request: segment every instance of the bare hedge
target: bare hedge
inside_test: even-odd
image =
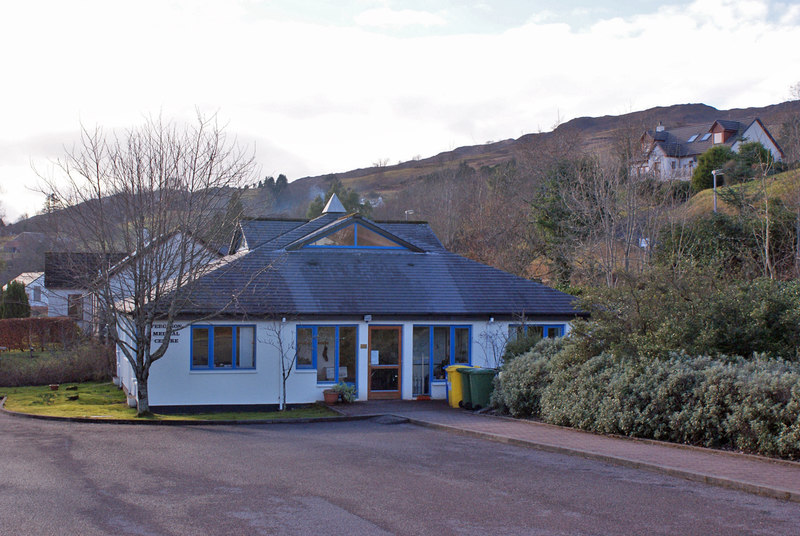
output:
[[[67,317],[34,317],[28,318],[0,319],[0,345],[9,349],[26,350],[32,347],[44,350],[48,345],[57,344],[65,347],[74,343],[80,336],[80,330],[74,320]]]
[[[105,381],[111,379],[115,362],[113,348],[93,340],[85,340],[68,348],[54,350],[32,358],[24,354],[20,356],[12,356],[6,353],[0,354],[0,387],[9,387],[92,381]]]

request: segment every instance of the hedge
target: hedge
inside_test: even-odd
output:
[[[47,345],[56,344],[67,346],[75,342],[80,334],[80,330],[74,320],[67,317],[35,317],[29,318],[0,319],[0,345],[9,349],[15,349],[24,351],[36,346],[43,351]]]
[[[800,460],[800,364],[758,355],[753,358],[693,356],[674,352],[668,359],[620,358],[608,351],[586,360],[577,357],[570,345],[560,341],[544,340],[532,350],[508,363],[495,380],[494,402],[518,417],[535,416],[546,422],[598,432],[664,440],[710,447],[725,448]]]

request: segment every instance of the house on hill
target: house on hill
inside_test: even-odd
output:
[[[195,282],[178,291],[187,295],[176,321],[183,327],[172,335],[166,354],[151,366],[148,383],[149,405],[155,412],[181,408],[277,406],[282,396],[282,364],[291,371],[286,382],[286,402],[292,405],[322,400],[322,391],[341,381],[355,386],[358,400],[386,399],[445,398],[447,389],[444,368],[452,364],[496,367],[507,337],[522,331],[553,337],[568,333],[570,320],[582,315],[571,296],[448,252],[425,222],[376,222],[346,211],[336,196],[331,197],[321,216],[311,220],[243,220],[233,239],[229,254]],[[117,369],[121,383],[130,394],[137,391],[135,374],[118,350]],[[155,327],[151,345],[161,345],[164,335]]]
[[[698,158],[703,152],[716,145],[724,145],[730,147],[734,152],[738,152],[740,145],[746,142],[760,142],[772,155],[775,161],[781,161],[784,155],[783,151],[759,118],[748,120],[717,120],[710,124],[691,125],[667,130],[662,124],[654,130],[648,130],[641,137],[642,156],[634,165],[632,171],[637,174],[651,174],[663,180],[681,179],[689,180],[697,164]]]

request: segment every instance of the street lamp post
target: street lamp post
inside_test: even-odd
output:
[[[716,213],[717,211],[717,175],[724,175],[723,169],[716,169],[712,170],[713,184],[713,212]]]

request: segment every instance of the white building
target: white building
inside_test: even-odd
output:
[[[690,179],[700,155],[715,145],[724,145],[730,147],[734,152],[738,152],[740,145],[746,142],[760,142],[772,155],[775,161],[781,161],[784,155],[780,147],[759,118],[749,120],[717,120],[710,124],[691,125],[667,130],[662,124],[653,131],[646,131],[641,138],[642,157],[634,166],[632,172],[640,174],[652,174],[658,178],[665,180],[678,179],[686,180]]]
[[[355,386],[358,400],[386,399],[445,398],[447,388],[443,368],[454,363],[496,368],[507,338],[521,329],[552,337],[567,334],[570,320],[583,313],[575,309],[574,297],[448,252],[424,222],[373,222],[355,214],[347,214],[334,195],[321,216],[310,221],[243,220],[225,262],[179,292],[187,295],[177,321],[182,327],[171,336],[166,355],[151,366],[148,384],[149,403],[153,410],[269,407],[278,405],[282,397],[282,368],[291,369],[286,385],[286,402],[299,405],[323,399],[322,391],[341,381]],[[117,374],[128,393],[137,393],[136,377],[125,357],[118,351]],[[166,334],[156,325],[150,344],[161,344]]]

